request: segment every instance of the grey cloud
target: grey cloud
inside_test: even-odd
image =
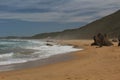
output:
[[[25,21],[29,21],[46,22],[50,22],[48,21],[57,22],[89,22],[104,16],[110,14],[119,9],[120,9],[120,0],[87,0],[0,0],[0,19],[16,19]]]

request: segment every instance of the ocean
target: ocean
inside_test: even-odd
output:
[[[0,66],[10,65],[13,64],[24,63],[37,60],[44,59],[54,55],[61,54],[69,53],[71,52],[80,50],[81,49],[73,48],[73,46],[61,45],[57,44],[53,42],[47,42],[43,40],[33,40],[17,39],[1,39],[0,42]],[[52,44],[52,46],[48,45],[45,44],[49,44],[47,43]]]

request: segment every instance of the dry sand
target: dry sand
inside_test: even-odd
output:
[[[26,69],[11,71],[5,72],[1,72],[0,75],[0,80],[120,80],[120,47],[117,47],[117,45],[115,42],[114,46],[108,47],[96,48],[96,46],[91,47],[90,44],[91,42],[92,44],[92,40],[68,40],[66,41],[62,41],[62,43],[66,44],[70,44],[78,46],[82,46],[84,49],[83,51],[79,51],[74,53],[73,56],[76,56],[75,59],[70,60],[68,61],[60,62],[53,64],[51,64],[35,68]]]

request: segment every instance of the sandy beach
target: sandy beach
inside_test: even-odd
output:
[[[71,55],[75,58],[68,60],[59,62],[52,64],[52,63],[50,64],[38,67],[25,69],[20,70],[8,71],[4,72],[0,72],[0,80],[120,80],[120,49],[117,45],[117,43],[114,43],[114,46],[106,47],[99,48],[95,46],[90,46],[90,44],[94,41],[90,40],[66,40],[61,42],[62,44],[66,44],[73,45],[77,47],[81,47],[85,49],[84,50],[75,52]]]

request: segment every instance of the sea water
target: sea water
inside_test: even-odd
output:
[[[48,42],[47,42],[43,40],[27,40],[23,39],[25,40],[19,39],[1,39],[0,42],[0,66],[3,65],[15,64],[20,63],[25,63],[31,61],[39,60],[40,59],[44,59],[54,55],[67,53],[75,51],[82,50],[80,49],[73,48],[73,46],[61,45],[56,44],[52,42],[49,42],[50,43],[48,44],[52,44],[52,46],[46,45]]]

